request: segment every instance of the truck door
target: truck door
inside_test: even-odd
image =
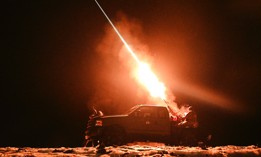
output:
[[[130,117],[131,117],[130,122],[132,121],[132,125],[130,126],[129,127],[131,132],[136,133],[151,133],[153,130],[153,128],[151,124],[152,120],[151,122],[152,117],[155,117],[156,115],[156,114],[151,107],[143,106],[142,106],[132,113]]]
[[[162,136],[162,134],[166,135],[170,134],[170,123],[168,110],[164,107],[155,107],[156,111],[156,117],[153,121],[153,129],[156,134],[161,134]]]
[[[135,111],[132,116],[133,126],[130,126],[133,131],[137,133],[156,134],[168,134],[170,130],[169,116],[168,112],[165,107],[161,107],[155,106],[157,107],[151,106],[142,106]]]

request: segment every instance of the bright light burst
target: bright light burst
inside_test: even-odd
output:
[[[163,83],[159,81],[157,77],[154,73],[150,68],[148,64],[145,63],[140,61],[136,54],[135,54],[131,48],[114,25],[106,14],[105,12],[96,0],[95,1],[113,28],[131,55],[138,65],[138,71],[137,76],[136,76],[141,83],[146,87],[149,92],[151,96],[156,97],[160,97],[158,98],[165,99],[166,97],[166,93],[165,95],[166,88]]]
[[[158,97],[162,99],[166,99],[166,97],[165,93],[166,89],[165,85],[161,82],[159,80],[156,75],[155,75],[151,69],[148,64],[140,62],[139,67],[138,65],[137,77],[141,84],[145,86],[149,92],[151,96],[156,97]]]

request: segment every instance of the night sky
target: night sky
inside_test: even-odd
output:
[[[2,45],[1,50],[1,113],[0,146],[13,146],[22,147],[26,146],[39,147],[82,146],[86,124],[91,113],[91,105],[95,106],[106,114],[120,113],[137,104],[148,103],[148,94],[130,77],[128,69],[119,53],[122,44],[93,0],[75,1],[52,0],[38,1],[31,0],[21,1],[11,0],[1,4]],[[200,125],[213,135],[213,141],[215,145],[225,145],[229,144],[240,145],[261,144],[261,93],[261,2],[257,0],[218,1],[141,0],[98,0],[101,5],[113,22],[119,25],[124,37],[124,28],[130,31],[125,37],[132,46],[143,45],[150,51],[146,55],[152,61],[155,71],[159,77],[176,97],[178,103],[189,103],[198,114]]]

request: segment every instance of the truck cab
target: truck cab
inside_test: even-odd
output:
[[[142,134],[144,133],[148,134],[163,135],[170,135],[170,124],[169,120],[170,116],[168,111],[166,107],[157,105],[140,105],[128,115],[128,119],[126,129],[128,133],[138,134]]]

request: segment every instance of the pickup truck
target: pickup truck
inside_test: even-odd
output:
[[[168,142],[176,144],[187,144],[191,143],[195,140],[192,136],[194,135],[194,131],[198,126],[197,115],[192,111],[187,114],[183,117],[179,116],[172,111],[167,105],[149,105],[146,104],[142,105],[137,105],[132,108],[124,114],[120,115],[114,115],[104,116],[101,111],[97,112],[96,109],[94,114],[90,116],[85,134],[86,145],[90,145],[95,146],[102,142],[105,146],[112,145],[119,145],[123,144],[128,141],[136,139],[132,137],[141,137],[147,140],[153,140],[164,139],[164,142]]]

